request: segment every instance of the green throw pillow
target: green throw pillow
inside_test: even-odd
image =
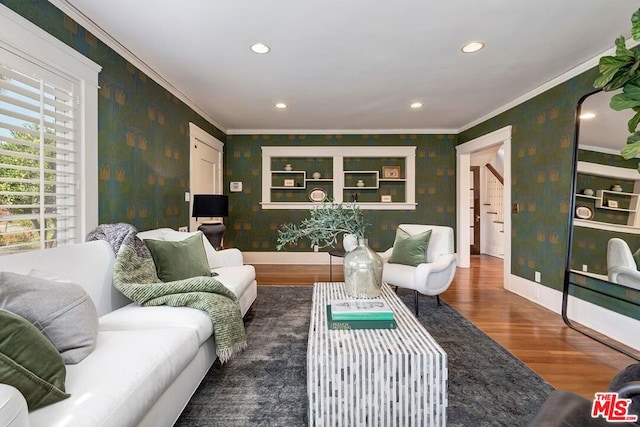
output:
[[[0,372],[0,383],[8,384],[19,390],[26,399],[29,411],[60,401],[69,397],[65,390],[66,368],[61,356],[53,345],[38,329],[25,319],[8,311],[0,309]]]
[[[80,286],[72,283],[49,280],[39,277],[18,274],[10,272],[0,272],[0,308],[20,316],[32,323],[58,350],[66,364],[73,364],[78,363],[90,354],[96,348],[98,332],[98,316],[96,308],[86,291]],[[36,274],[46,274],[35,269]]]
[[[202,239],[202,232],[198,233],[181,241],[166,241],[146,239],[145,243],[151,252],[159,279],[165,282],[175,281],[200,276],[211,276],[211,272],[207,259]]]
[[[391,263],[402,264],[412,266],[416,266],[426,261],[426,253],[432,230],[428,230],[422,233],[414,235],[411,235],[399,227],[397,230],[392,253],[388,262]]]

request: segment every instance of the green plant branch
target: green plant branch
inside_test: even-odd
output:
[[[637,130],[640,120],[640,55],[637,50],[631,50],[626,47],[626,41],[622,35],[615,40],[616,50],[615,55],[601,57],[599,61],[599,69],[600,75],[594,83],[594,88],[600,88],[604,91],[614,91],[622,88],[622,92],[615,95],[611,98],[610,107],[617,111],[632,109],[636,114],[628,121],[628,131],[632,134],[627,138],[626,145],[621,150],[621,154],[624,159],[628,160],[640,155],[640,134]],[[640,40],[640,8],[632,14],[631,21],[632,25],[631,32],[633,40]],[[640,161],[637,169],[640,171]]]
[[[363,213],[356,203],[345,204],[328,201],[319,206],[309,210],[309,217],[302,220],[299,225],[291,223],[282,225],[278,231],[277,250],[281,250],[288,246],[296,246],[299,240],[305,238],[309,239],[311,246],[317,246],[321,248],[336,247],[338,236],[346,234],[353,234],[358,238],[364,238],[366,229],[369,224],[365,222]]]

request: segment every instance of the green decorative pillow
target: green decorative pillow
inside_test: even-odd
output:
[[[211,272],[207,259],[202,239],[202,232],[198,233],[181,241],[167,241],[148,239],[144,241],[151,253],[154,261],[159,279],[165,282],[175,281],[200,276],[211,276]]]
[[[96,308],[90,297],[82,287],[73,283],[51,280],[31,275],[23,275],[6,271],[0,273],[0,308],[23,317],[34,325],[55,347],[61,355],[63,360],[67,364],[73,364],[78,363],[91,353],[96,347],[98,332],[98,316]]]
[[[61,356],[53,345],[38,329],[25,319],[8,311],[0,309],[0,372],[0,383],[8,384],[19,390],[26,399],[29,411],[60,401],[69,397],[65,390],[66,368]]]
[[[396,235],[391,256],[388,262],[391,263],[402,264],[412,266],[416,266],[426,261],[426,253],[432,230],[428,230],[422,233],[414,235],[411,235],[399,227],[396,232]]]

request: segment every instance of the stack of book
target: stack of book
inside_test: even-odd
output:
[[[326,308],[329,329],[334,330],[375,329],[396,329],[397,325],[394,319],[394,314],[387,302],[381,299],[346,299],[344,300],[331,300],[329,305]]]

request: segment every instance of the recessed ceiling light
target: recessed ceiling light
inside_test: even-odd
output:
[[[467,53],[472,53],[478,51],[484,47],[484,43],[480,42],[471,42],[461,48],[462,52]]]
[[[275,107],[279,109],[283,109],[287,108],[287,104],[281,102],[276,104],[275,103]]]
[[[261,54],[265,54],[269,52],[270,51],[270,47],[262,43],[253,43],[250,48],[254,53]]]
[[[595,118],[596,114],[591,112],[586,112],[582,114],[581,114],[579,118],[582,119],[591,119]]]
[[[424,105],[420,102],[415,102],[411,104],[410,103],[410,108],[415,109],[420,108]]]

